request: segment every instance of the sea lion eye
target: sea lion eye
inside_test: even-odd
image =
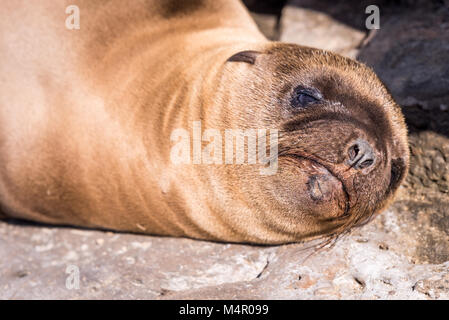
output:
[[[321,98],[321,96],[317,90],[306,88],[299,86],[294,91],[290,102],[293,108],[304,108],[319,101]]]

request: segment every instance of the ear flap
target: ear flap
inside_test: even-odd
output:
[[[235,54],[229,58],[228,59],[227,61],[230,62],[243,62],[251,64],[254,64],[258,55],[262,53],[261,52],[249,50],[245,51],[242,51]]]

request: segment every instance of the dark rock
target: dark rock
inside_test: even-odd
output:
[[[433,111],[439,114],[448,116],[447,111],[449,99],[449,65],[446,60],[449,55],[449,8],[443,7],[435,11],[406,11],[402,14],[390,17],[381,27],[374,38],[360,51],[358,59],[372,67],[389,88],[400,105],[404,106],[404,110],[407,114],[407,107],[419,106],[426,111]],[[421,127],[426,124],[421,121],[411,126]],[[413,114],[418,110],[411,110]]]
[[[406,10],[390,17],[369,43],[359,51],[359,59],[372,67],[387,86],[396,100],[402,107],[409,130],[411,157],[410,171],[404,187],[406,191],[394,205],[401,232],[396,244],[404,249],[403,253],[412,257],[416,263],[440,263],[449,260],[449,113],[449,7],[430,1],[427,7],[422,4],[413,10]]]

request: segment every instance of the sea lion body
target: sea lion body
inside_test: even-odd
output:
[[[355,211],[371,215],[385,207],[405,175],[408,164],[406,133],[402,115],[383,86],[369,69],[347,59],[317,50],[266,41],[240,2],[224,0],[157,1],[45,1],[36,2],[18,1],[8,2],[0,7],[0,198],[4,215],[47,223],[234,242],[279,243],[298,241],[332,233],[344,224],[332,218]],[[278,129],[280,139],[279,172],[272,176],[259,175],[260,166],[213,164],[174,164],[170,157],[173,130],[183,128],[190,132],[195,121],[201,121],[202,129]],[[343,96],[322,81],[344,81],[347,105],[373,95],[367,102],[375,110],[361,116],[363,124],[357,127],[334,116],[327,122],[313,120],[310,128],[299,128],[296,113],[292,113],[281,96],[295,89],[297,83],[318,83],[324,95]],[[339,142],[368,141],[370,153],[379,153],[376,163],[376,186],[367,186],[365,180],[348,178],[360,174],[338,154],[324,156],[314,147],[334,137],[317,137],[324,132],[339,136]],[[80,30],[68,30],[64,24],[69,4],[80,8]],[[329,114],[346,104],[333,98],[325,105]],[[296,129],[303,134],[302,141],[310,147],[289,144]],[[400,158],[399,175],[392,186],[391,175],[393,163]],[[307,76],[320,75],[320,81],[305,81],[306,74],[294,74],[307,68]],[[242,51],[249,52],[249,61],[239,55],[234,61],[228,59]],[[370,132],[375,121],[384,134]],[[340,151],[338,143],[322,144]],[[350,197],[360,189],[360,197]],[[304,152],[318,157],[304,156]]]

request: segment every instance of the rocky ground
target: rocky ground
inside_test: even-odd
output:
[[[449,19],[449,3],[442,1],[351,1],[339,4],[329,0],[252,1],[245,0],[261,30],[271,39],[298,43],[334,51],[360,60],[373,67],[403,108],[410,131],[412,158],[410,174],[396,202],[374,221],[339,240],[333,247],[315,250],[317,243],[311,243],[269,247],[223,244],[182,239],[154,237],[67,228],[59,228],[14,222],[0,224],[0,299],[44,298],[69,299],[103,298],[170,299],[188,298],[217,299],[445,299],[449,299]],[[364,8],[369,4],[377,4],[381,10],[380,30],[366,32]],[[74,270],[79,271],[80,281],[78,290],[71,281]]]

